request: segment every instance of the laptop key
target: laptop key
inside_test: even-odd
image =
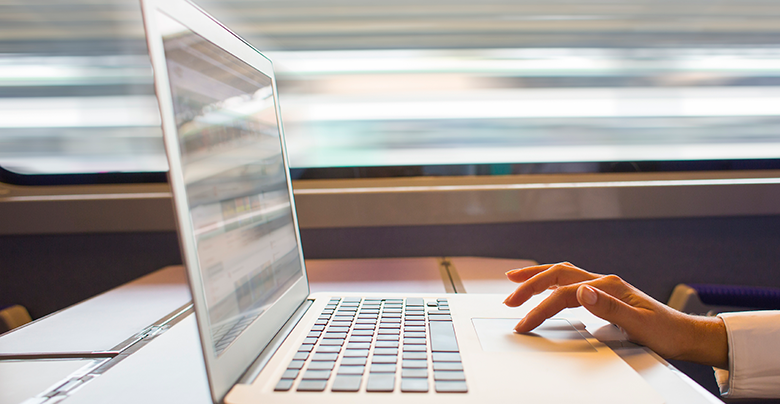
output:
[[[282,376],[282,379],[296,379],[300,371],[299,369],[286,369]]]
[[[288,366],[287,369],[301,369],[303,366],[305,361],[303,360],[292,360]]]
[[[327,380],[302,380],[297,387],[297,391],[323,391],[327,384]]]
[[[352,343],[369,343],[373,340],[372,336],[356,336],[354,335],[350,337],[349,342]]]
[[[422,298],[406,298],[406,305],[409,306],[423,306],[424,304],[424,299]]]
[[[390,364],[372,364],[370,368],[370,373],[395,373],[396,369],[396,365],[397,364],[394,363]]]
[[[292,386],[294,382],[294,379],[281,379],[277,384],[274,389],[274,391],[288,391]]]
[[[298,360],[305,360],[308,358],[309,352],[305,352],[305,351],[303,352],[296,352],[293,358],[293,359]]]
[[[428,392],[428,380],[423,378],[402,378],[401,383],[401,392]]]
[[[404,345],[403,348],[404,352],[426,352],[427,350],[427,346],[425,345]]]
[[[403,359],[423,360],[427,360],[427,352],[408,352],[408,351],[403,353]],[[445,363],[447,362],[443,362],[441,363]]]
[[[369,349],[371,344],[369,343],[348,343],[346,347],[348,349]]]
[[[356,324],[376,324],[377,320],[374,318],[375,319],[365,318],[358,318],[360,319],[356,320]]]
[[[343,332],[326,332],[323,337],[325,339],[344,339],[347,337],[347,333]]]
[[[339,368],[337,374],[340,375],[360,375],[364,374],[365,366],[345,366],[342,362],[342,364]]]
[[[402,368],[402,378],[428,378],[428,369],[424,368]]]
[[[320,346],[340,346],[344,344],[344,340],[342,339],[324,339],[320,342]]]
[[[434,352],[458,352],[459,349],[452,322],[431,322],[429,326],[430,327],[431,349]]]
[[[338,357],[338,353],[314,353],[312,357],[312,361],[335,361]]]
[[[340,374],[337,375],[331,388],[331,391],[340,392],[355,392],[359,391],[362,379],[361,375],[354,375]]]
[[[402,363],[402,367],[405,368],[422,368],[427,369],[429,363],[425,360],[403,360]]]
[[[452,321],[452,319],[451,315],[444,315],[436,314],[434,315],[429,315],[429,321]]]
[[[346,349],[345,352],[344,356],[347,357],[363,357],[363,358],[367,357],[369,353],[369,349]]]
[[[343,357],[341,361],[341,365],[365,365],[366,363],[367,358],[365,357]]]
[[[382,319],[389,318],[400,318],[402,315],[400,311],[400,309],[398,312],[386,311],[382,314]]]
[[[461,358],[459,353],[443,352],[433,352],[432,356],[434,362],[461,362]]]
[[[395,375],[391,373],[370,373],[368,379],[366,387],[366,392],[391,392],[394,390],[395,380]]]
[[[355,329],[352,333],[353,336],[373,336],[374,333],[373,330],[369,329],[367,330]]]
[[[337,346],[325,346],[321,345],[317,347],[316,353],[339,353],[341,349],[341,346],[335,345]]]
[[[332,370],[335,365],[335,361],[317,361],[315,362],[310,362],[307,368],[307,370]]]
[[[331,370],[307,370],[303,375],[302,380],[323,380],[327,381],[331,374]]]
[[[392,363],[393,364],[397,362],[397,356],[393,355],[374,355],[372,358],[372,363],[384,364],[388,364]]]
[[[313,350],[314,345],[310,344],[303,344],[299,347],[298,352],[309,352]]]
[[[433,366],[434,371],[460,370],[460,371],[464,370],[461,362],[435,362],[434,361]]]
[[[465,381],[435,381],[435,388],[437,392],[442,393],[464,393],[469,392]]]
[[[376,348],[397,348],[399,345],[398,341],[388,341],[378,340],[376,343]]]
[[[381,334],[383,335],[378,335],[377,338],[378,341],[398,341],[399,339],[399,335],[387,335]]]
[[[434,380],[439,381],[465,381],[465,375],[463,371],[434,371]]]
[[[398,349],[396,348],[380,348],[378,347],[374,349],[374,355],[397,355],[398,353]]]

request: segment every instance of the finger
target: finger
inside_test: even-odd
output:
[[[537,327],[545,321],[566,308],[577,307],[580,305],[576,295],[577,285],[562,287],[558,289],[527,314],[515,327],[515,331],[519,333],[529,332]]]
[[[538,273],[517,287],[517,289],[505,299],[504,304],[510,307],[516,307],[525,302],[533,296],[555,286],[563,286],[590,280],[596,279],[600,276],[587,272],[568,263],[555,264],[546,270]]]
[[[640,318],[637,314],[636,309],[617,298],[591,285],[583,284],[578,286],[576,293],[577,302],[593,314],[622,328],[632,329],[636,319]]]
[[[558,264],[546,264],[544,265],[539,265],[526,267],[518,269],[514,269],[507,272],[506,273],[507,278],[511,281],[517,283],[523,282],[537,274],[548,269],[553,266]]]

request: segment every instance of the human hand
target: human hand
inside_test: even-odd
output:
[[[564,261],[563,263],[533,266],[506,272],[510,280],[521,284],[504,302],[507,306],[517,307],[535,295],[552,288],[551,295],[534,308],[517,324],[515,331],[521,333],[532,331],[544,321],[566,308],[582,306],[595,315],[620,327],[629,340],[646,346],[665,358],[686,360],[709,365],[727,368],[728,356],[727,338],[724,324],[720,318],[692,316],[677,311],[657,301],[615,275],[602,275],[589,272]]]

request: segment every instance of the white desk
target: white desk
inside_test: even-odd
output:
[[[19,353],[26,348],[38,353],[61,349],[83,352],[109,349],[126,340],[177,309],[189,300],[182,267],[170,267],[38,321],[0,338],[0,353]],[[210,398],[193,315],[183,316],[179,323],[150,341],[97,377],[70,392],[67,403],[162,403],[179,402],[209,404]],[[307,261],[313,291],[328,291],[421,292],[437,294],[446,292],[495,293],[508,294],[514,287],[505,280],[503,273],[507,270],[528,265],[533,261],[462,257],[448,258],[417,258],[378,260],[368,259]],[[618,342],[623,336],[604,321],[591,316],[589,321],[583,321],[591,333],[617,347],[616,352],[671,404],[721,402],[687,377],[644,348]],[[14,387],[13,394],[0,392],[0,404],[19,402],[19,397],[33,397],[62,376],[62,381],[85,372],[83,361],[72,360],[55,363],[48,361],[0,362],[0,378],[5,386],[4,372],[16,372],[16,377],[35,377],[37,382]],[[86,330],[72,329],[67,323],[90,325]],[[65,335],[68,343],[57,341],[59,335]],[[46,402],[40,396],[28,403]],[[122,316],[113,315],[109,309],[118,309]]]
[[[177,266],[165,268],[26,325],[15,330],[0,338],[0,357],[4,354],[74,352],[91,352],[110,351],[153,323],[191,301],[191,297],[183,269]]]

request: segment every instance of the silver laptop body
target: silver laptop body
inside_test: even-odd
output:
[[[147,40],[153,66],[182,255],[187,270],[213,402],[234,403],[389,402],[474,402],[485,400],[598,403],[659,403],[663,400],[622,360],[566,316],[550,320],[535,335],[516,335],[511,328],[533,303],[512,311],[501,304],[504,296],[478,295],[309,294],[272,63],[263,54],[192,3],[182,0],[142,0]]]

